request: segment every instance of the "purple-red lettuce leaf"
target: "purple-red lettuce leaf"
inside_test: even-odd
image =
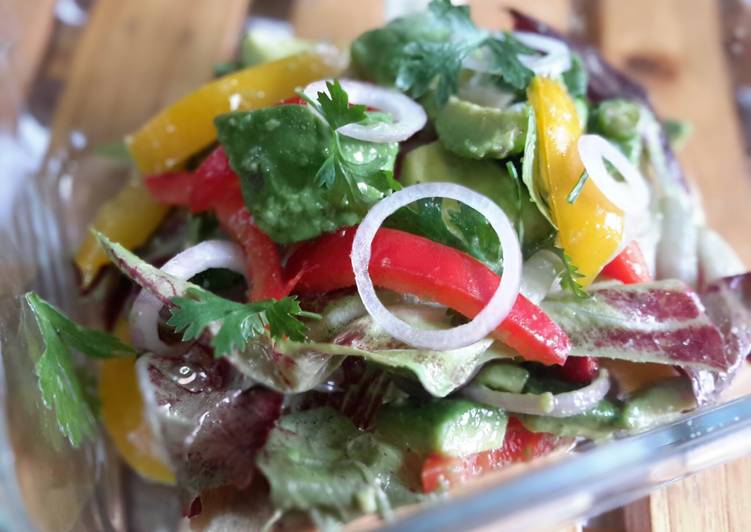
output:
[[[542,304],[543,309],[564,329],[571,341],[571,354],[575,356],[590,356],[642,362],[652,362],[706,370],[725,371],[730,369],[721,332],[707,314],[697,294],[681,281],[664,280],[638,285],[625,285],[606,283],[590,287],[591,298],[581,300],[565,292],[551,294]]]
[[[701,404],[715,399],[730,383],[751,350],[751,272],[723,278],[711,283],[699,293],[709,316],[719,329],[724,341],[725,371],[715,371],[687,368],[686,373],[691,379],[697,401]]]
[[[540,21],[524,14],[514,9],[510,10],[516,30],[532,32],[562,40],[581,57],[589,78],[587,94],[592,101],[599,102],[607,99],[622,98],[634,101],[646,108],[653,117],[657,115],[645,89],[639,84],[607,62],[595,47],[571,39]],[[689,190],[689,184],[674,153],[664,128],[659,125],[656,120],[651,120],[657,125],[656,130],[647,135],[647,147],[654,164],[663,182],[681,186],[684,190]]]
[[[281,412],[283,396],[271,390],[256,386],[254,382],[236,371],[223,359],[216,359],[199,349],[192,349],[181,358],[159,357],[148,354],[141,357],[137,363],[139,382],[145,401],[149,423],[162,453],[175,472],[177,481],[186,509],[193,507],[192,502],[205,490],[225,486],[232,486],[242,489],[250,485],[255,469],[255,454],[265,443],[266,437]]]

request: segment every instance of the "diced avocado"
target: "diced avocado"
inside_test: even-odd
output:
[[[465,159],[452,154],[442,147],[438,141],[416,148],[405,155],[399,180],[406,186],[426,182],[448,182],[460,184],[485,195],[497,203],[515,225],[522,225],[522,245],[526,250],[552,234],[552,227],[531,201],[527,189],[520,182],[510,175],[502,165],[496,161]]]
[[[240,61],[243,66],[250,66],[276,60],[310,49],[311,45],[309,42],[287,35],[280,31],[259,30],[261,29],[247,32],[242,42],[240,56]]]
[[[462,157],[475,159],[492,158],[500,159],[523,152],[529,111],[527,104],[517,104],[503,109],[478,105],[452,96],[447,103],[435,113],[435,127],[442,145],[450,151]]]
[[[529,377],[529,372],[519,365],[506,361],[497,361],[485,365],[477,375],[473,381],[477,384],[483,385],[493,390],[515,393],[521,393]]]
[[[462,399],[440,399],[423,403],[410,402],[402,405],[394,406],[389,405],[382,408],[377,416],[376,429],[386,440],[420,454],[437,453],[455,456],[461,456],[502,447],[508,418],[503,410]]]
[[[626,405],[619,420],[619,426],[631,431],[640,431],[669,421],[678,417],[682,412],[696,408],[696,403],[690,382],[683,376],[663,380],[636,392]]]
[[[592,128],[606,137],[617,140],[626,140],[638,133],[637,129],[640,117],[640,107],[635,103],[627,100],[619,99],[605,100],[597,106],[592,114]]]
[[[564,437],[582,437],[594,440],[608,439],[617,429],[617,421],[621,410],[608,400],[602,400],[592,409],[582,414],[563,418],[543,416],[521,415],[519,419],[525,427],[532,432],[545,432]]]

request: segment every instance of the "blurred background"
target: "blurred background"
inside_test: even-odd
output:
[[[344,46],[354,37],[406,9],[427,2],[395,0],[0,0],[0,230],[9,228],[14,240],[14,253],[34,255],[33,264],[47,274],[47,288],[61,290],[56,299],[65,299],[65,262],[52,263],[38,242],[52,236],[63,262],[99,203],[91,199],[116,191],[124,175],[100,160],[86,159],[89,150],[116,141],[140,126],[154,112],[212,77],[214,65],[234,59],[245,29],[258,26],[311,39],[323,39]],[[509,28],[510,20],[503,7],[515,7],[581,40],[596,44],[611,62],[647,87],[662,118],[686,119],[693,130],[679,157],[704,198],[710,224],[732,243],[748,266],[751,260],[751,1],[743,0],[470,0],[474,20],[486,28]],[[600,519],[609,529],[648,530],[741,530],[751,521],[751,460],[747,459],[693,478]],[[29,214],[45,194],[52,194],[57,213],[42,224]],[[0,293],[9,276],[33,277],[25,267],[14,273],[2,268],[4,249],[0,248]],[[56,228],[55,219],[74,219],[81,223]]]

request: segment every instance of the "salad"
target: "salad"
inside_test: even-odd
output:
[[[330,47],[293,39],[268,43],[249,33],[238,62],[221,66],[222,75],[160,112],[125,140],[135,177],[101,208],[75,258],[86,297],[104,297],[109,332],[80,326],[33,292],[24,296],[45,346],[36,368],[41,395],[70,444],[77,447],[96,437],[100,420],[123,460],[144,479],[176,486],[187,517],[205,515],[217,490],[260,503],[263,526],[308,522],[327,530],[372,512],[388,519],[396,507],[434,499],[482,474],[654,427],[720,398],[751,350],[751,276],[723,238],[706,226],[700,202],[673,155],[687,129],[679,122],[660,122],[643,89],[607,64],[594,49],[572,42],[541,23],[514,11],[515,31],[485,31],[473,24],[468,7],[433,0],[425,11],[400,17],[355,39],[346,55]],[[80,359],[96,360],[99,370],[95,388],[78,371]]]

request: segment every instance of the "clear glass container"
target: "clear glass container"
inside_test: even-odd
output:
[[[181,525],[174,496],[169,490],[140,481],[121,468],[105,437],[74,450],[56,432],[51,412],[45,408],[37,390],[34,364],[43,348],[32,319],[20,303],[20,294],[33,289],[74,316],[94,325],[101,322],[101,313],[94,299],[79,299],[70,258],[97,206],[117,189],[129,173],[123,166],[92,155],[85,131],[66,130],[64,140],[50,138],[49,121],[56,104],[54,87],[37,87],[29,104],[22,104],[16,81],[17,65],[11,64],[8,42],[0,44],[0,169],[0,309],[0,530],[177,530]],[[385,530],[421,531],[464,530],[491,523],[499,530],[527,530],[554,526],[625,504],[663,484],[751,452],[751,397],[742,397],[716,407],[701,409],[671,424],[626,439],[580,448],[577,453],[557,456],[486,477],[427,507],[406,509],[392,522],[382,524]],[[77,38],[86,20],[86,2],[58,1],[56,29],[66,35],[61,44],[71,46],[67,39]],[[259,2],[270,15],[283,18],[295,13],[268,2]],[[399,3],[388,1],[388,9],[400,9]]]

